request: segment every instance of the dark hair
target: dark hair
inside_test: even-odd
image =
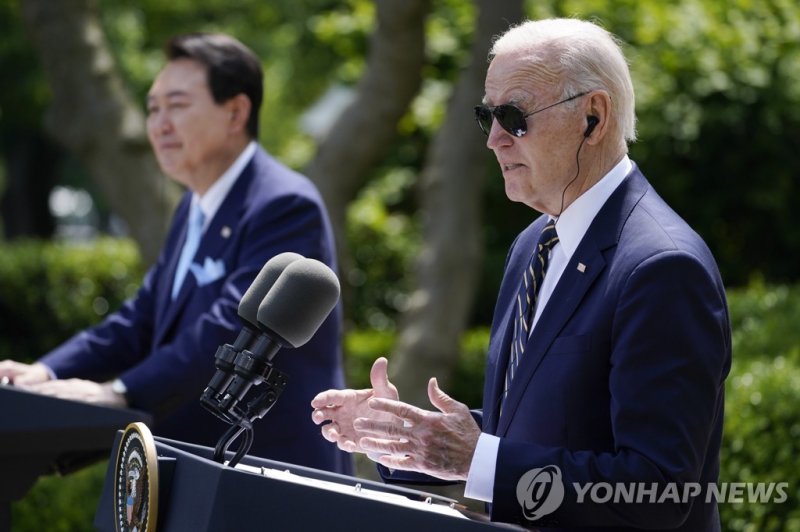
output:
[[[224,34],[204,33],[191,33],[173,37],[165,44],[165,53],[169,61],[184,58],[195,60],[207,68],[207,78],[210,91],[215,102],[221,104],[242,93],[249,98],[252,106],[247,124],[247,131],[253,139],[258,139],[259,111],[263,96],[263,74],[260,61],[253,51],[234,38]]]

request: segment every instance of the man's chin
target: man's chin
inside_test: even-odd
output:
[[[181,166],[170,161],[159,160],[159,165],[163,173],[170,178],[178,183],[183,185],[187,185],[187,179],[185,175],[184,176],[185,172],[181,171]]]

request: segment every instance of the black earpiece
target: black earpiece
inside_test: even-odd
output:
[[[587,118],[587,127],[584,133],[584,137],[589,137],[595,128],[599,123],[599,119],[593,115],[589,115]]]

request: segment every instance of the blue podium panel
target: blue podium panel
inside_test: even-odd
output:
[[[149,422],[151,416],[137,411],[98,406],[31,393],[9,386],[0,386],[0,472],[0,503],[16,500],[23,496],[40,475],[51,473],[67,473],[107,457],[117,431],[135,420]]]
[[[385,531],[434,530],[438,532],[456,531],[521,530],[514,526],[491,523],[484,517],[462,511],[454,501],[423,492],[290,464],[246,456],[235,469],[213,461],[213,449],[156,437],[155,445],[158,462],[157,511],[157,531],[162,532],[190,531],[194,532],[215,531],[378,530]],[[118,452],[113,451],[95,521],[96,528],[103,532],[118,531],[114,522],[115,486],[120,481],[114,469]]]

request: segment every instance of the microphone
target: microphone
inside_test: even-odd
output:
[[[227,412],[233,411],[252,386],[274,378],[271,363],[278,350],[284,347],[297,348],[308,342],[336,305],[340,295],[340,285],[335,273],[322,262],[308,258],[302,258],[287,265],[263,299],[256,312],[257,322],[262,334],[256,339],[251,350],[243,350],[236,358],[234,364],[234,377],[220,403],[220,408]],[[261,418],[277,399],[276,393],[274,397],[265,397],[248,405],[247,418]],[[280,379],[276,378],[274,384],[282,390],[286,377]]]
[[[242,297],[238,307],[238,313],[243,325],[242,329],[233,344],[225,344],[219,347],[215,355],[215,363],[216,371],[201,397],[201,404],[226,421],[230,421],[225,414],[217,410],[218,395],[226,389],[234,377],[234,360],[242,351],[252,347],[262,333],[260,332],[257,318],[258,308],[261,302],[288,265],[302,258],[298,253],[286,252],[277,255],[267,261]]]

